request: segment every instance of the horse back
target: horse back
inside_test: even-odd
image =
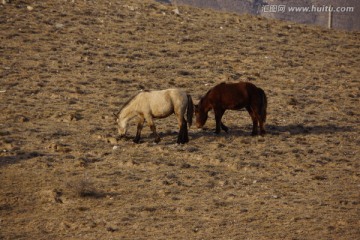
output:
[[[208,93],[209,103],[214,107],[219,106],[225,109],[231,109],[235,110],[240,109],[247,106],[250,102],[250,96],[252,91],[254,91],[254,87],[257,88],[252,83],[242,82],[236,83],[221,83],[217,85]]]
[[[161,118],[166,117],[170,115],[175,112],[175,113],[180,111],[186,107],[187,101],[187,95],[184,91],[177,89],[165,89],[167,90],[153,91],[149,92],[146,98],[147,103],[152,116],[157,118]]]

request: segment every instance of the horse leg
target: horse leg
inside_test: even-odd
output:
[[[253,124],[252,134],[250,135],[255,136],[258,134],[258,120],[254,111],[251,107],[248,107],[246,108],[248,112],[251,117]]]
[[[161,140],[159,135],[157,134],[155,125],[153,121],[153,118],[151,116],[147,116],[146,119],[147,122],[151,130],[155,136],[155,143],[161,142],[159,141]]]
[[[188,133],[187,122],[183,117],[182,127],[181,125],[182,130],[181,128],[182,134],[182,142],[180,143],[185,143],[189,142]]]
[[[143,128],[144,118],[140,118],[138,122],[137,128],[137,132],[135,137],[133,141],[135,143],[139,143],[142,129]]]
[[[256,107],[256,111],[254,111],[254,113],[256,117],[258,120],[260,131],[260,135],[263,135],[261,136],[265,135],[266,132],[264,126],[264,121],[259,111],[261,109],[257,108]]]
[[[259,122],[260,130],[260,135],[262,135],[262,136],[266,134],[266,132],[264,127],[264,123],[261,119]]]
[[[218,134],[219,134],[221,130],[220,128],[221,128],[225,131],[227,132],[228,129],[221,121],[221,119],[225,111],[225,110],[219,108],[215,108],[217,109],[214,109],[215,115],[216,124],[216,128],[215,133]],[[227,130],[225,130],[226,128]]]
[[[254,107],[252,112],[255,117],[257,121],[256,125],[259,125],[260,131],[260,135],[265,135],[266,132],[264,128],[264,122],[261,117],[261,114],[259,113],[260,109],[256,107]],[[256,128],[256,132],[255,136],[257,133],[257,126]]]
[[[177,114],[179,128],[179,132],[177,142],[179,144],[183,144],[189,141],[188,135],[187,122],[184,117],[180,116],[182,115]]]
[[[222,129],[227,133],[229,129],[228,127],[224,125],[222,121],[221,122],[221,129]]]

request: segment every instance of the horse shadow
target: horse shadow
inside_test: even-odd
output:
[[[317,135],[335,133],[347,132],[351,132],[355,130],[353,127],[349,126],[341,126],[333,124],[319,125],[306,126],[302,124],[279,125],[269,125],[271,124],[267,125],[267,133],[270,135],[278,135],[282,134],[287,133],[291,135]]]
[[[232,127],[234,128],[229,127],[229,131],[227,132],[222,131],[218,134],[216,134],[214,129],[208,128],[197,129],[195,130],[189,131],[189,137],[190,135],[192,140],[193,140],[204,137],[208,137],[225,136],[231,137],[232,136],[245,136],[250,135],[250,132],[248,132],[243,129],[236,127]]]
[[[317,135],[337,133],[350,132],[356,131],[353,127],[349,126],[339,126],[334,124],[306,126],[302,124],[276,125],[270,124],[266,124],[266,133],[263,137],[270,136],[277,136],[287,134],[291,136],[302,135]],[[226,134],[223,130],[220,134],[216,134],[214,129],[206,127],[202,129],[198,129],[194,128],[189,129],[189,136],[191,141],[205,137],[215,137],[219,136],[228,137],[246,137],[251,136],[251,125],[248,125],[239,127],[235,126],[229,126],[229,130]],[[162,138],[169,136],[174,136],[179,135],[177,131],[168,131],[164,132],[159,132],[159,136]],[[153,134],[151,132],[148,136],[144,136],[142,141],[139,143],[144,143],[150,141],[154,138]],[[128,136],[122,138],[126,141],[132,141],[134,137]]]
[[[350,126],[340,126],[332,124],[322,125],[305,126],[302,124],[278,125],[267,124],[266,127],[266,132],[265,136],[270,135],[275,136],[284,134],[295,135],[316,135],[336,133],[348,132],[352,132],[356,129]],[[191,131],[190,135],[193,140],[206,136],[230,136],[228,137],[237,136],[251,136],[251,126],[235,127],[229,127],[229,131],[226,133],[222,130],[220,134],[215,134],[214,129],[206,128],[199,130]]]
[[[38,152],[30,152],[28,153],[22,153],[17,155],[11,156],[0,156],[0,167],[4,167],[5,166],[15,164],[24,161],[29,160],[36,157],[43,156],[43,154]]]

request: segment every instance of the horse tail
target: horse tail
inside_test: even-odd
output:
[[[259,88],[258,88],[260,95],[260,101],[259,112],[260,110],[259,114],[262,121],[263,122],[265,123],[266,122],[267,108],[267,97],[263,89]]]
[[[191,127],[192,123],[193,116],[194,110],[194,106],[191,95],[187,94],[188,101],[187,108],[187,120],[189,128]]]

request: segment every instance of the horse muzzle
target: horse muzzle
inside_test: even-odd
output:
[[[197,123],[196,126],[198,129],[202,129],[204,125]]]
[[[121,137],[125,137],[126,135],[126,131],[124,130],[118,129],[118,133],[120,136]]]

